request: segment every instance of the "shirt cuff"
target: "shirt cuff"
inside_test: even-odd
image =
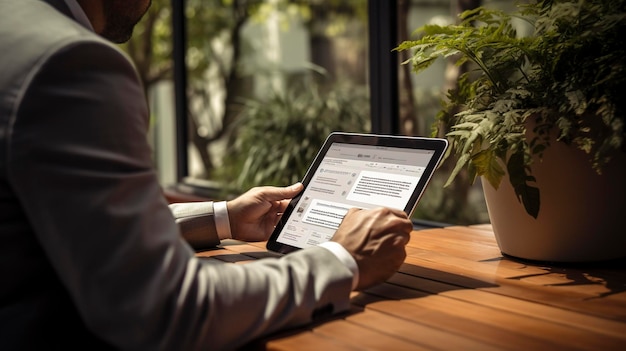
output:
[[[227,208],[226,201],[219,202],[213,202],[213,209],[217,234],[220,239],[228,239],[232,238],[231,230],[230,226],[228,213]]]
[[[358,266],[355,260],[349,252],[340,244],[332,241],[328,241],[317,245],[327,249],[333,253],[340,261],[344,263],[347,268],[353,273],[352,286],[352,290],[355,290],[358,284],[359,280],[359,271]]]

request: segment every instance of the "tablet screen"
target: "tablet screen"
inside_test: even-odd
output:
[[[329,137],[304,179],[305,190],[292,200],[268,243],[268,249],[284,253],[316,245],[331,239],[348,210],[353,207],[366,209],[382,206],[400,209],[411,215],[447,144],[445,140],[408,137],[389,137],[389,141],[382,136],[361,135],[350,142],[350,138]]]

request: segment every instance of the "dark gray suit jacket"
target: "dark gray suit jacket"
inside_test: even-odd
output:
[[[352,274],[331,252],[323,248],[307,249],[280,259],[267,259],[244,265],[210,264],[196,259],[163,195],[151,161],[151,151],[147,141],[148,113],[143,88],[129,59],[117,48],[72,19],[63,0],[0,0],[0,207],[0,346],[3,350],[68,347],[156,350],[231,349],[259,336],[281,329],[310,322],[316,310],[342,311],[348,308]],[[212,245],[218,243],[210,204],[189,204],[203,207],[201,218],[206,230],[195,232],[194,241]]]

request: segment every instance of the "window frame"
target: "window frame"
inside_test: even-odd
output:
[[[187,144],[189,140],[188,133],[188,109],[186,87],[187,89],[187,73],[186,64],[187,36],[185,12],[186,0],[172,0],[172,26],[174,81],[176,141],[176,179],[178,184],[183,183],[185,178],[189,175]]]

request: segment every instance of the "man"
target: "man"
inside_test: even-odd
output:
[[[405,258],[405,246],[413,225],[403,212],[391,209],[350,210],[331,242],[275,259],[265,259],[242,265],[206,263],[195,258],[192,246],[216,246],[221,239],[266,240],[287,202],[303,188],[299,183],[286,188],[268,187],[255,188],[229,202],[167,205],[151,163],[151,153],[146,138],[148,114],[142,87],[128,58],[109,41],[124,42],[149,6],[150,0],[0,0],[0,148],[0,345],[2,349],[124,349],[157,350],[232,349],[264,334],[308,323],[323,312],[336,313],[348,309],[350,292],[380,283],[394,273]]]

